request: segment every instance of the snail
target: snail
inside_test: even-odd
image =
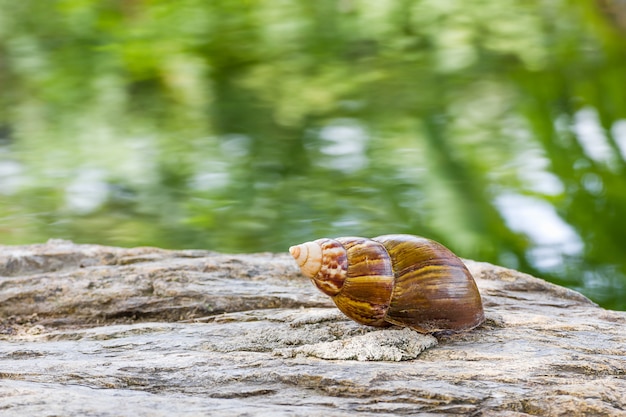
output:
[[[465,265],[455,254],[438,242],[418,236],[399,234],[390,234],[370,239],[359,237],[324,238],[290,247],[289,251],[305,276],[309,277],[319,290],[331,297],[338,309],[354,321],[366,325],[381,327],[397,325],[414,329],[421,333],[469,331],[484,322],[482,301],[474,279]]]

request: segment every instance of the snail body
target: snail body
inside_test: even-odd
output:
[[[290,247],[290,253],[295,259],[304,275],[310,278],[320,291],[330,296],[338,308],[351,319],[362,324],[380,327],[395,325],[412,328],[423,333],[443,331],[462,331],[471,329],[481,324],[484,320],[482,301],[474,279],[462,261],[446,247],[432,240],[412,235],[393,234],[380,236],[370,239],[359,237],[324,238]]]

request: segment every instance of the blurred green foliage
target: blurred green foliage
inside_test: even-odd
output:
[[[460,255],[513,267],[579,290],[606,307],[626,310],[626,24],[626,3],[608,0],[497,1],[397,0],[324,0],[314,1],[84,0],[0,1],[0,240],[7,245],[39,242],[56,237],[101,244],[207,248],[222,251],[283,251],[291,244],[324,236],[373,235],[395,232],[419,234],[441,241]]]

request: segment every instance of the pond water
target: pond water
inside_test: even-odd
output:
[[[321,237],[410,233],[437,239],[464,257],[513,267],[582,292],[604,307],[626,311],[626,8],[622,2],[569,0],[500,2],[496,0],[458,2],[415,0],[366,2],[351,0],[245,2],[181,0],[169,2],[61,0],[30,5],[25,2],[3,2],[0,24],[0,243],[29,244],[53,238],[121,246],[149,245],[170,248],[203,248],[226,252],[284,251],[292,244]]]

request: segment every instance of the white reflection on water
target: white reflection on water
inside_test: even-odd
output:
[[[23,172],[23,168],[21,164],[16,161],[10,160],[0,160],[0,194],[7,195],[11,195],[17,192],[24,183]]]
[[[222,136],[219,142],[222,151],[225,157],[229,159],[233,159],[246,157],[249,154],[252,141],[250,137],[246,135],[240,134],[228,134],[223,136]]]
[[[320,129],[319,136],[323,141],[320,151],[326,156],[317,162],[325,168],[334,169],[350,173],[366,167],[368,160],[366,154],[366,144],[369,138],[365,128],[355,120],[349,119],[335,119],[328,125]]]
[[[190,187],[196,190],[205,191],[222,188],[227,186],[230,182],[231,178],[228,172],[215,172],[203,171],[195,174],[189,183]]]
[[[598,115],[596,110],[590,107],[586,107],[576,112],[572,128],[578,140],[586,155],[592,160],[610,165],[614,159],[614,153],[608,142],[605,132],[599,121]]]
[[[65,199],[66,207],[71,211],[76,213],[85,214],[95,211],[107,200],[109,193],[109,188],[106,179],[106,173],[101,170],[87,168],[78,171],[75,177],[66,188]]]
[[[594,173],[585,173],[581,179],[582,185],[587,192],[591,195],[595,195],[597,196],[602,194],[604,189],[604,184],[601,177]]]
[[[557,269],[563,264],[565,256],[579,256],[584,248],[583,241],[572,227],[559,217],[554,207],[545,201],[537,198],[511,193],[503,193],[496,198],[495,203],[510,229],[528,236],[535,246],[528,251],[529,260],[538,269],[544,271]]]
[[[611,128],[611,132],[620,151],[621,156],[624,161],[626,161],[626,120],[622,119],[617,121],[613,124]]]
[[[559,195],[564,192],[565,186],[559,177],[547,171],[551,162],[539,149],[529,149],[524,151],[520,151],[517,156],[516,165],[520,167],[517,173],[518,177],[522,180],[526,189],[545,195]]]

